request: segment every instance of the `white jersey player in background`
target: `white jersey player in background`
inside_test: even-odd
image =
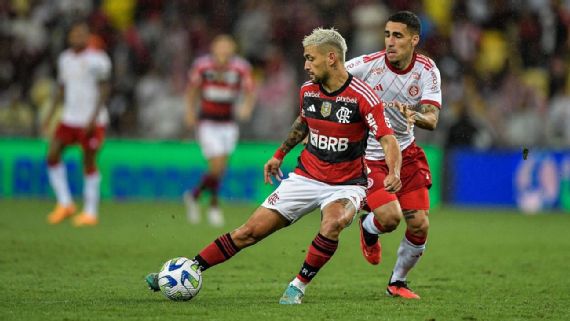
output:
[[[47,131],[56,107],[63,101],[63,113],[59,124],[50,142],[47,158],[49,180],[57,199],[57,204],[54,210],[48,215],[48,223],[53,224],[58,224],[75,213],[75,206],[69,189],[65,165],[60,159],[67,145],[80,144],[83,152],[84,188],[84,208],[81,214],[75,217],[72,223],[76,226],[92,226],[98,223],[98,206],[100,195],[100,176],[96,166],[96,155],[104,140],[105,128],[108,122],[108,115],[105,105],[110,90],[108,81],[111,71],[111,61],[105,52],[87,47],[90,35],[89,28],[86,23],[81,22],[72,25],[68,37],[70,48],[60,54],[57,67],[58,73],[59,88],[57,97],[54,101],[43,124],[43,130]]]
[[[387,288],[387,295],[418,299],[420,297],[409,289],[406,281],[408,272],[415,266],[424,251],[429,227],[429,195],[428,190],[431,186],[431,175],[425,154],[421,148],[415,144],[414,126],[433,131],[436,127],[441,106],[441,83],[440,74],[433,60],[414,51],[420,40],[420,20],[413,12],[404,11],[393,14],[387,21],[384,33],[386,50],[355,58],[345,63],[349,72],[369,84],[384,103],[386,115],[390,121],[401,149],[403,161],[400,175],[403,187],[397,194],[390,194],[383,189],[382,182],[387,172],[382,147],[373,139],[369,138],[365,161],[370,169],[367,196],[368,207],[374,212],[360,216],[361,248],[366,259],[372,264],[379,264],[381,260],[381,247],[377,235],[395,230],[403,215],[407,224],[407,230],[398,250],[398,257]]]

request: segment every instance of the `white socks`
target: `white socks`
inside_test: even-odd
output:
[[[100,198],[100,184],[101,178],[99,172],[95,172],[84,176],[84,212],[95,217],[97,216],[98,210],[98,206]]]
[[[390,283],[394,282],[398,280],[405,281],[408,273],[418,262],[425,249],[425,244],[420,245],[416,245],[410,242],[404,237],[401,242],[398,251],[398,256],[393,272]]]
[[[374,217],[374,213],[370,212],[372,213],[368,213],[363,222],[363,228],[368,232],[372,234],[382,234],[375,225],[373,221]]]
[[[70,206],[73,202],[73,200],[68,185],[66,169],[64,164],[61,162],[53,166],[48,166],[48,175],[50,184],[53,189],[57,199],[57,203],[62,206]],[[99,199],[100,201],[100,184],[101,178],[99,173],[97,172],[84,176],[84,212],[97,217]]]
[[[69,188],[67,179],[67,175],[65,165],[61,162],[53,166],[48,166],[48,175],[50,184],[53,189],[57,199],[57,203],[62,206],[70,206],[73,202]]]
[[[290,284],[298,288],[301,292],[305,293],[306,286],[308,285],[300,280],[296,277]]]

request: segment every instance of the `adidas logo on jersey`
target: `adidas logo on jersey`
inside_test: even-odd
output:
[[[307,108],[307,111],[312,112],[316,112],[316,109],[313,103],[312,105]]]

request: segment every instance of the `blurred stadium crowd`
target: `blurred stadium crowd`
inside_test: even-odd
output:
[[[210,39],[218,33],[232,33],[239,43],[240,51],[254,66],[258,96],[254,118],[247,124],[242,124],[242,139],[267,140],[283,138],[297,112],[298,87],[304,80],[301,39],[316,26],[334,26],[347,38],[349,46],[348,58],[383,49],[383,25],[388,15],[398,10],[412,10],[422,19],[421,51],[434,59],[442,73],[443,105],[438,128],[434,133],[416,130],[418,140],[445,146],[473,146],[480,149],[509,146],[570,146],[570,0],[384,0],[299,0],[277,1],[255,0],[234,1],[226,0],[5,0],[0,3],[0,135],[39,137],[39,122],[55,88],[55,64],[58,55],[65,47],[65,34],[69,25],[80,17],[88,20],[94,34],[91,45],[106,49],[113,62],[113,91],[109,106],[111,117],[109,136],[158,139],[191,137],[183,125],[184,95],[188,70],[194,58],[208,52]]]

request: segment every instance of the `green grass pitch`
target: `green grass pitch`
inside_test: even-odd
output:
[[[316,320],[570,320],[570,236],[570,214],[525,216],[512,212],[441,209],[432,211],[428,249],[417,267],[410,275],[411,287],[423,297],[419,301],[409,301],[387,297],[383,292],[395,259],[395,253],[403,232],[403,225],[394,233],[382,237],[384,253],[382,265],[370,266],[360,255],[357,224],[353,224],[342,234],[339,248],[332,260],[320,272],[308,289],[303,304],[299,306],[281,306],[277,303],[288,282],[294,277],[301,265],[309,243],[318,231],[319,215],[314,213],[239,254],[230,261],[206,271],[201,293],[190,302],[171,302],[160,294],[148,291],[143,280],[146,273],[157,270],[165,260],[177,256],[192,256],[218,236],[244,222],[255,206],[226,204],[227,228],[215,229],[205,225],[191,226],[186,223],[182,204],[163,202],[103,202],[101,224],[95,228],[77,229],[65,222],[57,226],[47,226],[45,216],[52,206],[52,201],[23,200],[0,200],[0,320]]]

